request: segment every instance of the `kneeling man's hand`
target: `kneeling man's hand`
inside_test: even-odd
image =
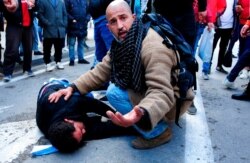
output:
[[[51,103],[57,103],[60,98],[60,97],[64,95],[64,97],[65,95],[64,100],[68,100],[72,94],[73,92],[73,88],[71,87],[67,87],[66,89],[62,89],[58,91],[51,94],[50,95],[48,99],[50,102]]]
[[[122,115],[122,114],[118,112],[114,113],[110,111],[108,111],[106,112],[107,116],[111,119],[114,124],[124,127],[128,127],[133,125],[139,121],[143,115],[143,113],[140,108],[139,106],[135,106],[130,112],[124,115]]]

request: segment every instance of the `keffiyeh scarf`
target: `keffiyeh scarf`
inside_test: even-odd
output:
[[[145,90],[146,86],[145,81],[145,71],[141,62],[141,53],[140,55],[141,50],[142,42],[144,38],[146,35],[147,31],[140,19],[138,20],[136,19],[133,23],[125,39],[120,43],[114,40],[111,47],[110,51],[111,65],[111,82],[121,87],[121,88],[128,89],[128,88],[132,89],[136,92],[140,92],[144,90]]]

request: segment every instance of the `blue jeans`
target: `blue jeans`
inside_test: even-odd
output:
[[[107,91],[106,95],[110,104],[118,111],[123,114],[125,114],[129,112],[133,109],[133,106],[131,102],[130,101],[128,93],[125,89],[120,88],[117,86],[114,85],[116,84],[111,83],[108,88]],[[166,122],[162,120],[161,120],[152,130],[147,132],[142,130],[138,127],[135,124],[134,126],[137,131],[146,139],[151,139],[158,136],[164,132],[167,128],[168,126]]]
[[[230,72],[228,76],[227,75],[227,79],[231,82],[235,82],[234,81],[237,77],[239,73],[244,67],[249,66],[250,66],[250,49],[246,50],[245,50],[243,54],[240,55],[238,60],[234,67],[233,68]]]
[[[82,60],[84,56],[84,37],[74,37],[68,36],[67,38],[69,50],[69,55],[70,61],[74,61],[75,59],[75,48],[76,38],[77,40],[77,50],[78,60]]]
[[[32,50],[35,51],[39,51],[38,44],[39,46],[39,37],[38,30],[39,30],[38,27],[39,29],[38,24],[38,19],[36,18],[34,18],[33,23],[33,45]]]
[[[110,48],[112,42],[114,38],[112,34],[107,27],[107,21],[105,17],[106,16],[99,18],[97,19],[99,20],[94,20],[94,33],[95,47],[95,56],[98,62],[101,62],[103,58],[106,54],[107,52]]]

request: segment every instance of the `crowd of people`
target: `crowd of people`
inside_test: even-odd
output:
[[[220,38],[218,59],[216,70],[227,75],[223,83],[227,88],[234,89],[234,81],[243,69],[247,73],[250,66],[250,35],[250,2],[246,0],[186,0],[184,4],[180,6],[181,2],[177,0],[173,1],[159,0],[94,0],[31,0],[27,1],[19,0],[1,0],[0,8],[6,20],[6,44],[3,61],[3,67],[4,81],[7,82],[11,80],[16,61],[19,55],[19,49],[22,44],[23,52],[23,72],[31,77],[35,75],[32,71],[33,29],[33,21],[36,13],[38,19],[38,23],[42,30],[43,55],[46,71],[51,71],[55,68],[65,69],[61,61],[63,47],[69,46],[69,66],[75,66],[75,51],[77,51],[79,64],[90,64],[84,57],[84,45],[87,34],[87,24],[91,17],[94,23],[95,59],[91,69],[66,86],[57,80],[43,86],[39,94],[37,105],[37,125],[54,146],[60,150],[66,152],[74,150],[81,146],[86,139],[95,139],[94,135],[101,135],[100,138],[126,134],[131,134],[139,136],[131,142],[133,147],[137,149],[147,149],[156,147],[170,141],[172,136],[171,123],[176,117],[176,110],[179,94],[179,87],[176,83],[179,72],[176,68],[178,63],[175,52],[170,48],[162,44],[163,38],[151,28],[146,28],[141,19],[141,15],[145,12],[154,12],[159,13],[171,23],[183,36],[193,49],[194,56],[199,47],[199,41],[204,30],[215,31],[209,62],[203,63],[202,76],[204,80],[209,80],[214,51]],[[231,54],[233,45],[238,38],[239,42],[238,60],[229,74],[223,67],[226,53]],[[91,91],[98,89],[107,84],[106,97],[111,106],[105,105],[100,101],[88,96]],[[187,99],[181,107],[180,116],[188,110],[193,102],[195,86],[187,91]],[[231,98],[239,100],[250,100],[250,80],[246,89],[242,94],[234,94]],[[87,114],[90,110],[94,107],[94,113],[109,119],[103,124],[98,116],[89,118]],[[55,50],[54,57],[55,67],[51,59],[51,50],[53,45]],[[189,113],[194,114],[198,111],[196,108]],[[74,49],[77,41],[77,50]],[[58,108],[50,113],[54,108]]]

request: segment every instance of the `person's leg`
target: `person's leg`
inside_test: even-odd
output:
[[[54,60],[56,63],[61,62],[62,56],[62,49],[65,44],[65,38],[57,38],[53,39],[54,41],[53,40],[54,44],[55,52],[54,56]]]
[[[52,44],[53,40],[50,38],[44,38],[43,41],[44,57],[44,62],[45,64],[49,64],[51,61],[51,52]]]
[[[97,49],[96,53],[97,61],[101,62],[103,58],[106,54],[107,52],[110,48],[111,44],[113,40],[113,36],[109,30],[106,25],[108,21],[104,20],[98,24],[98,32],[99,36],[98,39],[99,47],[101,48]]]
[[[68,35],[67,34],[67,38],[69,50],[69,56],[70,62],[74,62],[75,58],[75,47],[76,37],[73,37],[72,35],[72,37]]]
[[[22,35],[22,42],[24,54],[24,55],[23,72],[28,71],[28,72],[31,71],[32,55],[32,50],[33,36],[33,32],[32,34],[33,30],[32,27],[26,27],[28,28],[23,28]]]
[[[232,95],[232,99],[241,100],[250,101],[250,79],[247,86],[247,87],[243,92],[243,93],[238,94],[234,94]]]
[[[127,91],[116,86],[113,83],[109,85],[106,95],[108,100],[113,107],[118,111],[123,114],[125,114],[129,112],[133,109],[133,106],[131,102],[130,101],[129,96]],[[134,126],[137,131],[146,139],[151,139],[156,137],[163,133],[168,127],[168,126],[166,122],[162,120],[157,124],[155,128],[148,132],[142,130],[135,125]]]
[[[37,18],[34,18],[33,21],[33,45],[32,49],[34,52],[38,52],[39,50],[38,46],[39,44],[38,36],[39,38],[38,31],[38,22]]]
[[[218,29],[215,29],[215,32],[213,42],[213,48],[210,61],[210,67],[211,67],[214,54],[214,51],[217,45],[218,41],[219,40],[221,36],[219,27]]]
[[[4,54],[3,71],[4,76],[12,76],[14,69],[16,60],[17,60],[18,55],[19,51],[19,47],[21,40],[21,29],[22,28],[11,25],[7,25],[6,30],[6,48]]]
[[[62,55],[62,51],[63,47],[65,44],[65,38],[55,38],[54,41],[55,52],[54,56],[54,60],[56,63],[56,68],[59,69],[64,69],[64,67],[62,63],[61,64]]]
[[[250,62],[249,64],[250,58],[250,49],[248,50],[247,50],[242,54],[240,56],[237,62],[233,68],[230,72],[228,76],[227,77],[228,81],[230,82],[234,82],[237,77],[242,69],[247,66],[250,66]]]
[[[222,69],[223,59],[224,61],[224,56],[226,52],[226,49],[228,45],[230,39],[230,35],[231,35],[232,30],[231,28],[229,29],[223,29],[219,30],[221,31],[221,38],[219,46],[219,51],[218,58],[217,67],[221,67]]]
[[[199,41],[204,31],[206,25],[205,24],[201,24],[197,22],[196,23],[196,34],[194,46],[194,56],[195,56],[198,46]]]
[[[84,43],[85,37],[77,37],[77,47],[78,59],[78,63],[81,64],[89,64],[89,62],[88,61],[84,59]]]
[[[77,37],[77,48],[78,60],[83,60],[84,58],[84,38],[82,37]]]

